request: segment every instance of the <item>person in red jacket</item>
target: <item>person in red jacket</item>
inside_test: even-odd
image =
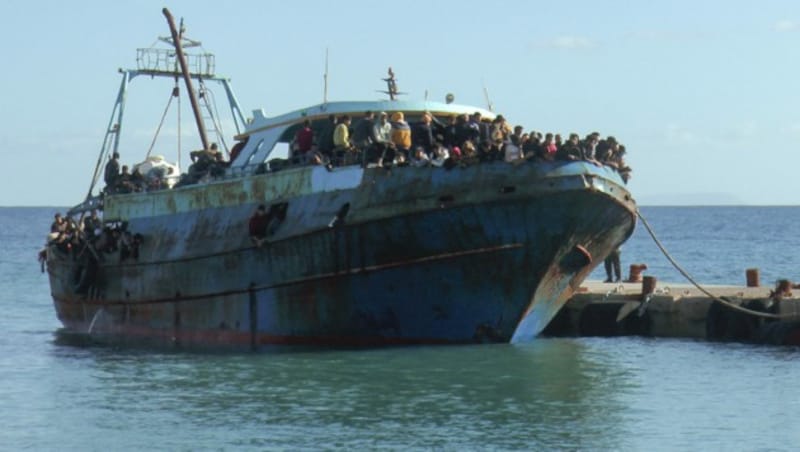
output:
[[[296,133],[295,140],[297,156],[306,156],[308,152],[312,149],[313,141],[313,132],[310,119],[306,119],[303,124],[303,125]]]
[[[260,204],[249,220],[249,236],[254,245],[260,247],[266,239],[268,234],[269,217],[267,214],[265,205]]]

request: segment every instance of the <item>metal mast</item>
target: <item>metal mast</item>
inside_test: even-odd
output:
[[[206,134],[205,126],[197,99],[192,85],[191,78],[181,44],[181,39],[175,25],[173,17],[167,8],[163,8],[162,12],[166,18],[169,25],[174,45],[181,68],[181,70],[186,86],[203,147],[206,150],[210,148]]]

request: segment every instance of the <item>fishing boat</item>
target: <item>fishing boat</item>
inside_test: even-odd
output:
[[[185,347],[262,349],[281,344],[328,346],[368,346],[529,341],[551,320],[591,271],[633,233],[636,205],[615,169],[585,161],[495,161],[469,165],[430,166],[374,165],[360,161],[335,166],[292,161],[289,143],[307,119],[317,131],[330,115],[363,116],[365,112],[403,112],[411,122],[425,114],[441,117],[478,113],[493,119],[493,111],[451,102],[398,100],[392,79],[389,100],[327,102],[272,117],[259,109],[246,119],[226,78],[214,74],[212,54],[186,55],[186,40],[165,8],[173,49],[162,53],[140,51],[138,69],[121,71],[123,79],[87,197],[67,213],[79,227],[93,209],[102,213],[98,231],[78,231],[72,248],[55,242],[47,246],[46,263],[55,310],[66,331],[112,341],[149,341]],[[141,191],[122,192],[99,187],[103,165],[118,151],[125,101],[130,82],[141,75],[153,80],[182,78],[189,94],[203,147],[197,159],[211,151],[203,116],[216,109],[203,110],[205,86],[215,82],[224,88],[237,129],[232,158],[197,178],[184,173],[175,184],[157,184]],[[270,228],[262,240],[254,241],[247,226],[260,205]],[[223,136],[219,136],[221,154],[230,150]]]

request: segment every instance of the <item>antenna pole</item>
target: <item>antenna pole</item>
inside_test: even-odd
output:
[[[390,100],[394,101],[397,95],[398,95],[397,86],[393,71],[390,66],[388,69],[388,78],[384,79],[387,83],[387,92],[390,96]]]
[[[323,78],[324,80],[323,104],[327,104],[328,86],[328,49],[326,46],[325,65],[325,70]]]
[[[493,112],[493,105],[490,99],[487,87],[486,86],[485,82],[482,81],[485,100],[486,101],[488,110]]]
[[[167,8],[163,8],[162,12],[166,18],[170,29],[175,49],[182,71],[183,76],[191,103],[199,133],[204,150],[210,149],[203,120],[198,102],[192,85],[191,78],[181,44],[181,38],[175,26],[173,17]]]

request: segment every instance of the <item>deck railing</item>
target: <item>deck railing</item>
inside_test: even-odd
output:
[[[180,74],[180,69],[175,50],[171,49],[149,48],[141,48],[137,50],[137,68],[141,71],[146,71],[160,73],[171,73]],[[214,54],[208,53],[200,54],[185,54],[190,74],[194,76],[213,77],[215,72],[215,58]]]

